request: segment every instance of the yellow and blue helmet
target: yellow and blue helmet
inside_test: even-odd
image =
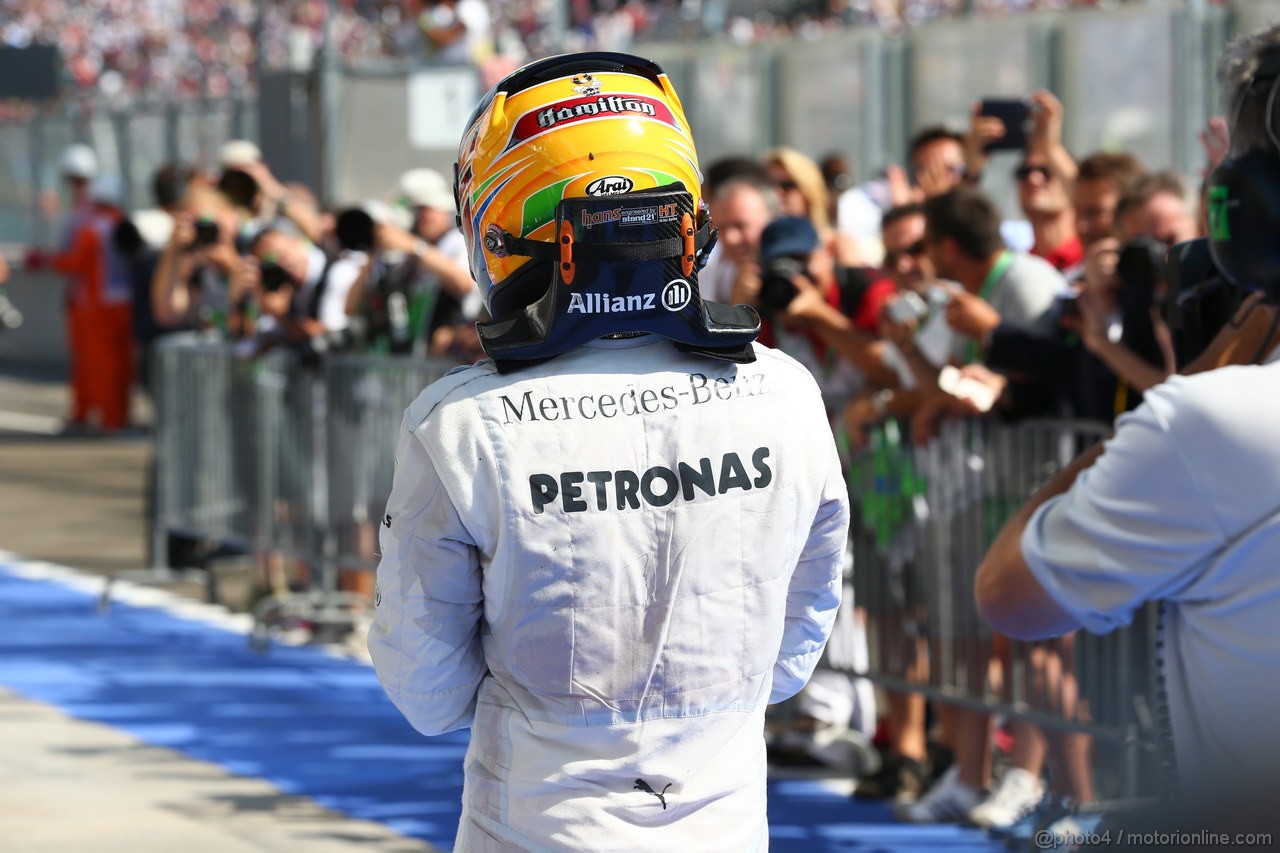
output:
[[[663,335],[689,348],[740,361],[758,331],[759,318],[750,308],[703,303],[697,290],[697,275],[714,241],[714,230],[700,193],[701,178],[692,134],[671,80],[655,63],[627,54],[594,52],[553,57],[528,64],[501,81],[484,97],[470,119],[460,145],[454,180],[459,224],[466,240],[472,272],[494,320],[479,327],[487,352],[500,362],[542,360],[604,334],[646,331]]]

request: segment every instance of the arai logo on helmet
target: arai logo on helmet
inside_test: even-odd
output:
[[[587,185],[585,192],[587,196],[597,197],[631,192],[635,185],[633,180],[624,176],[611,175],[596,179]]]

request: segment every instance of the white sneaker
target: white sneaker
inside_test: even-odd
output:
[[[970,812],[968,818],[973,823],[986,829],[1009,827],[1034,809],[1043,797],[1043,789],[1039,778],[1020,768],[1010,767],[1003,774],[998,785],[988,798]]]
[[[967,820],[970,813],[980,803],[980,793],[959,780],[959,766],[953,766],[919,799],[913,803],[895,805],[894,813],[898,820],[909,823],[958,823]]]

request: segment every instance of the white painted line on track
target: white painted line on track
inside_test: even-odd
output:
[[[17,412],[0,410],[0,430],[5,430],[46,435],[55,435],[61,432],[63,425],[62,419]]]

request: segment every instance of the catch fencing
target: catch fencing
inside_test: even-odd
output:
[[[1091,734],[1121,746],[1119,778],[1136,781],[1152,710],[1150,657],[1156,620],[1142,617],[1131,628],[1100,637],[1084,635],[1045,643],[1016,643],[991,634],[976,612],[972,593],[976,567],[1004,522],[1035,490],[1108,431],[1103,425],[1055,421],[1006,424],[989,419],[951,422],[925,447],[912,447],[894,421],[872,430],[865,448],[846,454],[853,518],[855,603],[869,630],[870,667],[857,673],[892,689],[922,692],[937,699]],[[155,354],[158,477],[155,528],[158,555],[167,535],[177,533],[251,550],[289,555],[308,565],[314,593],[336,593],[342,570],[374,570],[378,525],[391,485],[394,463],[391,449],[405,409],[422,388],[455,366],[451,362],[369,355],[331,355],[308,363],[282,349],[252,360],[238,355],[228,344],[187,340],[162,343]]]

